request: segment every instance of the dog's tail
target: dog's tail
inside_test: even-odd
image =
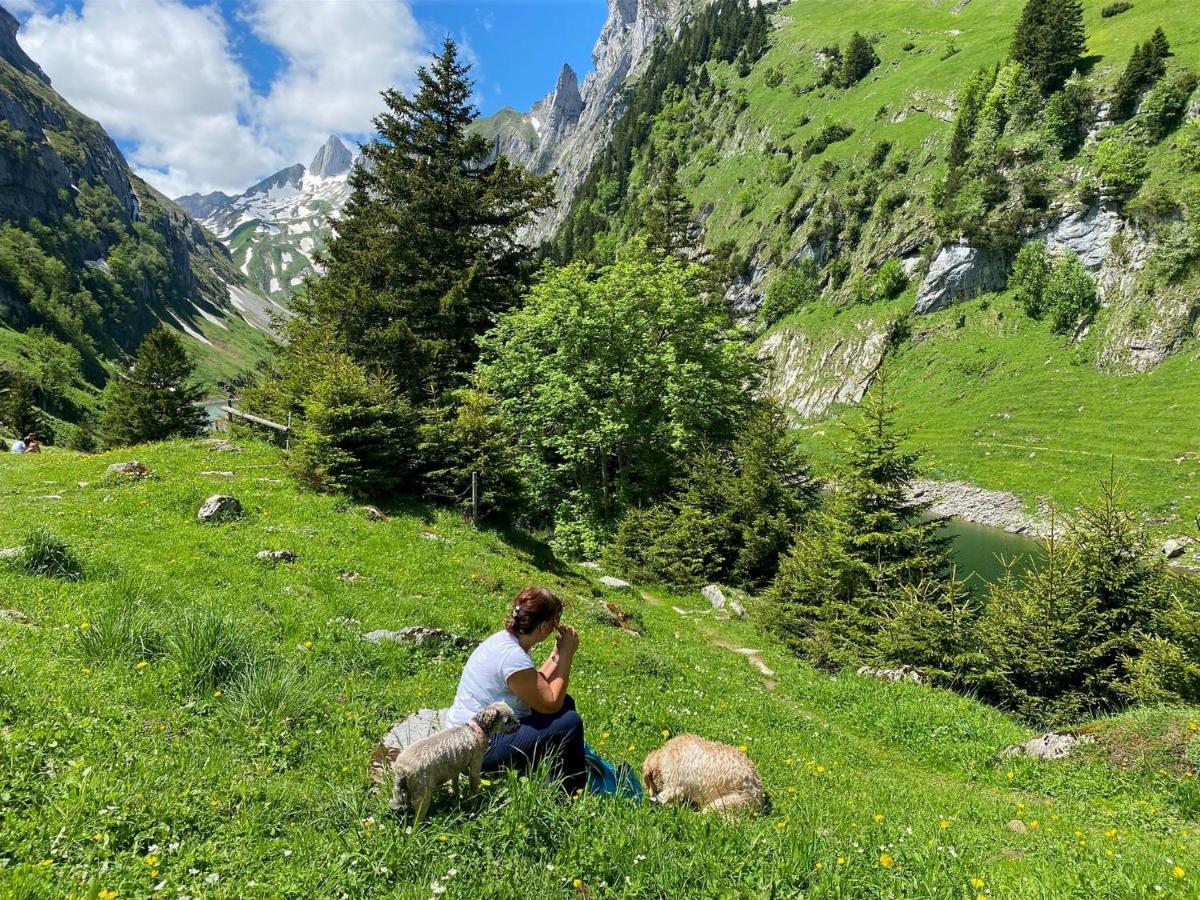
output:
[[[396,773],[393,795],[388,807],[393,811],[398,812],[411,807],[411,796],[409,791],[407,775]]]

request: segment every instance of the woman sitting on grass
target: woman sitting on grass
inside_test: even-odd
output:
[[[569,795],[581,790],[586,784],[583,722],[567,689],[571,665],[580,641],[575,629],[560,624],[563,603],[552,591],[532,586],[519,592],[504,629],[485,640],[469,657],[460,679],[454,702],[446,716],[445,727],[464,725],[482,709],[499,700],[510,704],[522,726],[513,734],[493,735],[483,764],[486,772],[510,768],[523,772],[548,759]],[[540,669],[535,666],[529,651],[557,632],[556,647]]]

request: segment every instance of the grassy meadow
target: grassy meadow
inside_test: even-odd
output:
[[[0,547],[19,546],[40,525],[69,542],[83,569],[78,581],[35,576],[0,563],[0,608],[24,611],[33,625],[0,621],[0,897],[679,897],[1185,897],[1200,894],[1200,795],[1187,754],[1200,711],[1147,709],[1087,725],[1101,739],[1079,758],[1052,764],[996,760],[997,751],[1029,734],[1002,713],[945,691],[812,671],[746,622],[719,618],[698,595],[673,595],[648,585],[613,594],[521,533],[471,528],[449,513],[416,505],[396,507],[386,522],[372,522],[350,501],[296,490],[274,449],[246,442],[241,453],[218,453],[202,442],[150,446],[96,456],[0,457]],[[745,748],[761,769],[773,806],[763,817],[733,820],[588,796],[571,803],[537,780],[497,779],[461,805],[443,793],[427,824],[411,833],[366,779],[367,755],[391,723],[422,706],[449,705],[465,653],[362,642],[361,632],[423,623],[480,638],[498,627],[516,590],[531,582],[561,591],[583,639],[572,684],[592,744],[609,758],[636,766],[665,736],[690,731]],[[236,523],[200,525],[195,510],[214,493],[236,494],[246,511]],[[130,458],[150,465],[153,478],[122,483],[104,479],[106,465]],[[293,549],[296,563],[272,565],[253,558],[259,549]],[[610,600],[629,612],[636,634],[611,624]],[[768,678],[734,649],[754,648],[774,674]]]

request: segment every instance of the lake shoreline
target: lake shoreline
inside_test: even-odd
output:
[[[929,513],[937,517],[946,517],[1034,538],[1045,538],[1051,535],[1050,507],[1046,500],[1038,499],[1038,513],[1030,513],[1024,500],[1010,492],[985,489],[967,482],[920,479],[910,483],[909,500],[931,503]]]

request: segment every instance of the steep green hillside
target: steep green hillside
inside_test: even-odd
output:
[[[1084,756],[1061,763],[995,762],[996,751],[1027,734],[996,711],[940,690],[813,672],[743,622],[718,618],[698,596],[604,592],[587,574],[564,567],[523,534],[473,530],[449,514],[418,506],[394,508],[390,521],[373,522],[340,498],[297,492],[281,470],[277,451],[247,444],[241,453],[214,453],[206,444],[137,447],[153,478],[121,483],[104,478],[105,467],[127,455],[0,457],[5,496],[0,548],[21,544],[34,521],[67,539],[84,568],[79,582],[32,576],[0,563],[1,606],[22,611],[30,625],[0,615],[0,897],[111,897],[183,892],[195,896],[524,896],[1098,897],[1195,896],[1200,798],[1185,751],[1198,723],[1189,710],[1148,710],[1089,726],[1101,738]],[[498,780],[461,806],[443,794],[427,824],[410,835],[366,782],[366,756],[390,723],[416,708],[450,702],[464,653],[364,643],[363,632],[423,623],[479,638],[497,626],[520,585],[546,583],[568,599],[568,621],[581,627],[582,646],[572,684],[592,743],[607,756],[635,764],[668,733],[692,731],[745,747],[761,768],[774,808],[761,819],[736,821],[591,797],[568,803],[534,781]],[[242,520],[214,527],[195,523],[202,499],[217,492],[236,494],[247,510]],[[273,565],[254,560],[258,549],[293,549],[296,563]],[[629,612],[632,631],[614,626],[609,601]],[[753,648],[774,674],[765,676],[737,648]]]
[[[189,337],[206,378],[228,377],[264,358],[271,342],[251,313],[266,302],[247,291],[226,250],[176,205],[132,173],[118,149],[99,124],[70,107],[16,43],[18,22],[0,7],[0,363],[37,384],[37,403],[55,420],[77,421],[93,407],[110,369],[136,348],[143,336],[161,322]]]
[[[1171,45],[1163,83],[1200,68],[1200,31],[1167,0],[1142,0],[1107,18],[1102,0],[1083,2],[1087,46],[1077,84],[1092,93],[1077,125],[1091,133],[1080,149],[1059,150],[1045,132],[1046,103],[1030,124],[1009,127],[992,148],[996,178],[952,197],[943,189],[952,127],[963,85],[975,71],[1004,62],[1023,2],[915,4],[893,0],[860,4],[815,0],[775,7],[769,49],[754,65],[710,59],[655,95],[651,120],[608,173],[585,182],[556,244],[558,252],[609,254],[619,238],[642,226],[666,167],[676,166],[676,180],[703,226],[702,241],[734,274],[728,300],[750,317],[781,273],[807,256],[819,266],[819,295],[797,300],[805,309],[778,324],[760,321],[762,351],[773,371],[772,384],[812,433],[859,396],[881,364],[888,367],[906,419],[931,449],[936,474],[1053,500],[1068,509],[1097,482],[1112,456],[1135,501],[1163,520],[1189,522],[1200,506],[1192,494],[1196,386],[1200,385],[1194,332],[1200,297],[1200,100],[1185,93],[1183,123],[1159,140],[1152,132],[1149,107],[1128,122],[1109,124],[1107,104],[1133,50],[1162,26]],[[928,317],[913,310],[939,306],[927,277],[944,261],[940,250],[966,237],[978,251],[965,297],[1001,287],[1013,253],[1025,240],[1046,237],[1054,251],[1081,255],[1099,287],[1100,310],[1073,333],[1055,336],[1048,321],[1031,321],[1011,295],[991,296]],[[879,62],[848,88],[823,72],[859,31]],[[896,300],[880,297],[873,285],[888,260],[902,261],[909,286]],[[1106,150],[1120,147],[1145,168],[1126,191]]]

